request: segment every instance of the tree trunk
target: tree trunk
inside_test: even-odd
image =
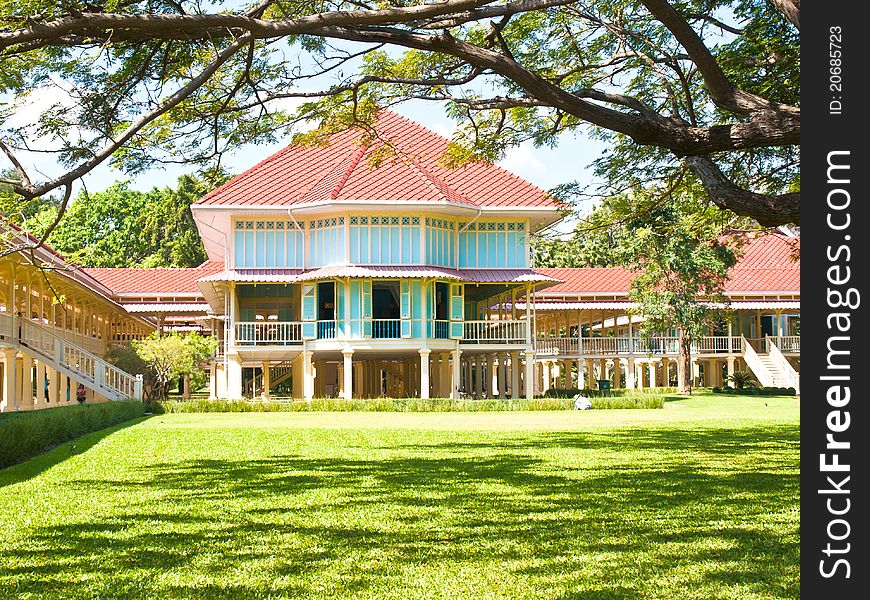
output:
[[[682,394],[692,395],[692,376],[691,353],[691,339],[683,330],[679,330],[679,346],[678,367],[677,371],[678,375],[678,392]]]

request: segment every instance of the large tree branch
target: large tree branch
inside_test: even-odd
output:
[[[771,0],[774,5],[785,17],[791,23],[800,31],[800,0]]]
[[[41,47],[53,43],[79,45],[84,38],[103,40],[109,37],[116,42],[161,39],[189,40],[193,38],[216,39],[239,36],[248,32],[253,39],[274,38],[303,33],[325,26],[356,25],[373,26],[406,23],[448,15],[491,3],[497,0],[444,0],[446,1],[409,7],[325,12],[284,20],[267,20],[244,14],[154,14],[80,13],[45,23],[35,23],[28,28],[0,33],[0,50],[19,44],[38,43]],[[546,0],[525,0],[532,8]]]
[[[15,191],[26,197],[37,197],[63,185],[68,185],[89,172],[107,159],[126,143],[144,127],[179,104],[207,81],[233,55],[252,41],[252,37],[246,34],[236,40],[225,49],[195,77],[154,109],[142,115],[117,137],[97,151],[87,160],[61,176],[50,181],[37,185],[27,185],[22,182],[14,186]]]
[[[422,34],[394,28],[323,27],[319,35],[352,41],[385,43],[423,50],[437,51],[463,59],[472,65],[498,73],[522,87],[530,97],[598,126],[627,135],[640,144],[657,145],[668,149],[679,156],[706,155],[715,152],[760,147],[798,144],[800,137],[800,112],[787,111],[783,112],[765,111],[744,122],[708,127],[690,127],[681,119],[666,118],[650,111],[641,114],[616,110],[585,100],[582,95],[590,95],[589,89],[576,93],[560,88],[501,53],[458,40],[446,32],[442,35]],[[602,91],[597,99],[606,100]]]
[[[729,80],[712,54],[703,41],[683,16],[666,0],[642,0],[644,5],[656,19],[660,21],[677,39],[695,64],[705,83],[714,102],[723,108],[745,115],[751,115],[754,111],[795,112],[799,110],[794,107],[779,104],[740,89]]]
[[[698,156],[691,156],[686,158],[687,163],[697,175],[705,187],[711,200],[718,206],[728,209],[740,215],[752,217],[763,226],[776,226],[791,223],[800,225],[800,193],[792,193],[767,195],[745,190],[728,179],[710,158]]]

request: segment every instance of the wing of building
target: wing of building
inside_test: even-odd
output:
[[[0,247],[5,252],[0,258],[0,342],[2,393],[0,413],[73,404],[79,401],[90,402],[143,397],[142,380],[115,367],[105,360],[106,353],[114,346],[139,338],[155,330],[157,326],[152,320],[131,312],[117,300],[110,288],[85,270],[71,263],[49,246],[38,246],[36,239],[7,221],[0,219]],[[21,252],[7,252],[17,248],[28,248]]]
[[[212,332],[221,339],[221,354],[211,367],[211,397],[269,396],[310,397],[432,396],[529,397],[553,387],[586,387],[607,379],[615,386],[661,386],[672,380],[673,331],[642,345],[633,329],[641,317],[629,317],[631,273],[621,269],[532,269],[529,237],[562,218],[561,204],[542,190],[495,165],[480,162],[453,169],[442,165],[448,140],[390,111],[383,111],[372,131],[350,130],[331,136],[325,144],[310,147],[290,145],[210,193],[191,208],[210,260],[195,269],[89,269],[84,272],[108,288],[111,300],[167,330]],[[728,371],[748,367],[764,382],[796,383],[799,360],[799,265],[791,258],[797,239],[773,233],[750,241],[728,287],[732,311],[696,348],[696,382],[716,386]]]

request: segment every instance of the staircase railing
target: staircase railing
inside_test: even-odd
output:
[[[283,361],[276,365],[270,366],[270,386],[279,384],[288,378],[292,372],[292,361]],[[251,397],[255,396],[257,390],[262,390],[264,381],[262,372],[258,374],[255,374],[252,380],[250,380],[248,392]]]
[[[763,387],[774,386],[775,384],[773,376],[761,360],[752,344],[751,344],[744,338],[742,343],[743,347],[743,357],[747,365],[752,371]]]
[[[143,392],[142,379],[129,374],[82,347],[63,338],[50,329],[27,319],[19,319],[17,336],[19,343],[56,366],[68,371],[70,375],[95,390],[113,400],[127,399],[131,398],[141,400]]]
[[[776,342],[776,338],[767,337],[767,346],[768,354],[773,361],[777,366],[781,375],[785,378],[787,385],[782,387],[793,387],[799,394],[800,388],[800,380],[799,375],[780,350]]]

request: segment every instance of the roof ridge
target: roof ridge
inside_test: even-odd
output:
[[[334,200],[337,198],[340,192],[350,177],[352,173],[362,158],[370,148],[367,144],[360,144],[360,147],[348,166],[338,183],[334,187],[330,194],[330,198]]]
[[[451,196],[456,196],[463,199],[461,195],[457,193],[445,183],[437,179],[426,170],[422,165],[418,164],[416,157],[409,155],[408,163],[410,167],[422,175],[429,186],[433,189],[448,202],[453,200]]]

